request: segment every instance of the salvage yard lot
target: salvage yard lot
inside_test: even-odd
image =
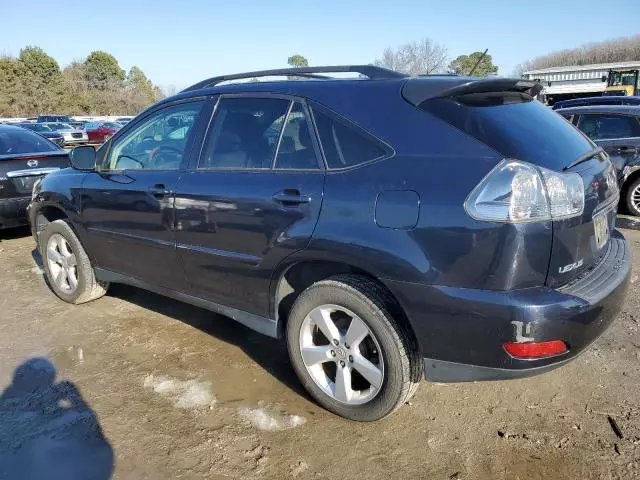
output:
[[[28,230],[0,231],[0,386],[3,391],[12,383],[15,369],[31,357],[46,357],[56,367],[57,381],[66,380],[65,392],[79,390],[83,403],[75,397],[16,395],[4,394],[0,400],[0,479],[11,468],[24,468],[23,460],[31,451],[42,465],[55,468],[56,447],[97,469],[121,479],[190,478],[323,478],[533,479],[540,478],[628,479],[640,477],[640,233],[640,221],[619,218],[634,255],[632,282],[623,310],[613,325],[584,355],[563,368],[541,376],[513,381],[450,385],[424,384],[408,406],[380,422],[365,424],[346,421],[321,409],[306,396],[289,365],[285,345],[253,332],[224,317],[131,287],[114,285],[103,299],[80,306],[67,305],[52,295],[45,284]]]

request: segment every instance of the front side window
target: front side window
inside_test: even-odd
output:
[[[213,123],[206,144],[203,155],[197,168],[210,169],[271,169],[284,120],[291,103],[289,100],[277,98],[221,98],[218,103]]]
[[[312,109],[326,161],[329,168],[343,168],[357,165],[386,156],[386,151],[378,141],[368,134],[357,127],[335,117],[314,105]]]
[[[155,112],[142,121],[136,128],[114,142],[106,160],[106,168],[114,170],[131,169],[139,169],[172,170],[180,167],[187,144],[188,135],[197,120],[204,103],[203,101],[198,101],[169,106]]]
[[[593,140],[602,140],[635,137],[640,137],[640,125],[637,118],[631,116],[604,114],[589,114],[581,116],[577,127]]]

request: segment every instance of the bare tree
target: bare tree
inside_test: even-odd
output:
[[[404,44],[395,48],[389,47],[384,50],[381,58],[375,60],[373,64],[411,75],[441,73],[445,71],[448,61],[447,49],[442,45],[428,38],[424,38],[420,40]]]
[[[523,71],[562,66],[595,64],[600,63],[610,63],[626,61],[635,61],[640,60],[640,33],[633,36],[607,40],[601,42],[585,44],[577,48],[557,51],[520,64]]]

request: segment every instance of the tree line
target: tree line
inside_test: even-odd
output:
[[[525,71],[563,66],[584,65],[604,63],[612,63],[628,61],[640,61],[640,34],[632,36],[606,40],[601,42],[589,43],[576,48],[557,51],[546,55],[537,57],[531,60],[524,62],[516,68],[515,75],[519,76]]]
[[[134,115],[164,96],[160,88],[152,83],[138,66],[133,66],[127,73],[122,69],[114,56],[104,51],[94,51],[81,61],[74,61],[61,69],[57,61],[37,46],[27,46],[20,51],[18,57],[4,56],[0,57],[0,116],[9,117],[27,117],[50,113],[76,115]]]

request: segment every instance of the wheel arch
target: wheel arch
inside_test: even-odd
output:
[[[315,259],[305,258],[290,261],[280,267],[272,277],[270,297],[272,301],[272,314],[277,322],[278,338],[284,338],[288,319],[288,314],[296,299],[306,288],[319,281],[341,274],[350,274],[366,277],[378,284],[380,288],[384,290],[391,302],[388,307],[395,320],[407,333],[415,347],[419,348],[416,335],[401,303],[382,279],[373,272],[354,263],[338,260]]]

